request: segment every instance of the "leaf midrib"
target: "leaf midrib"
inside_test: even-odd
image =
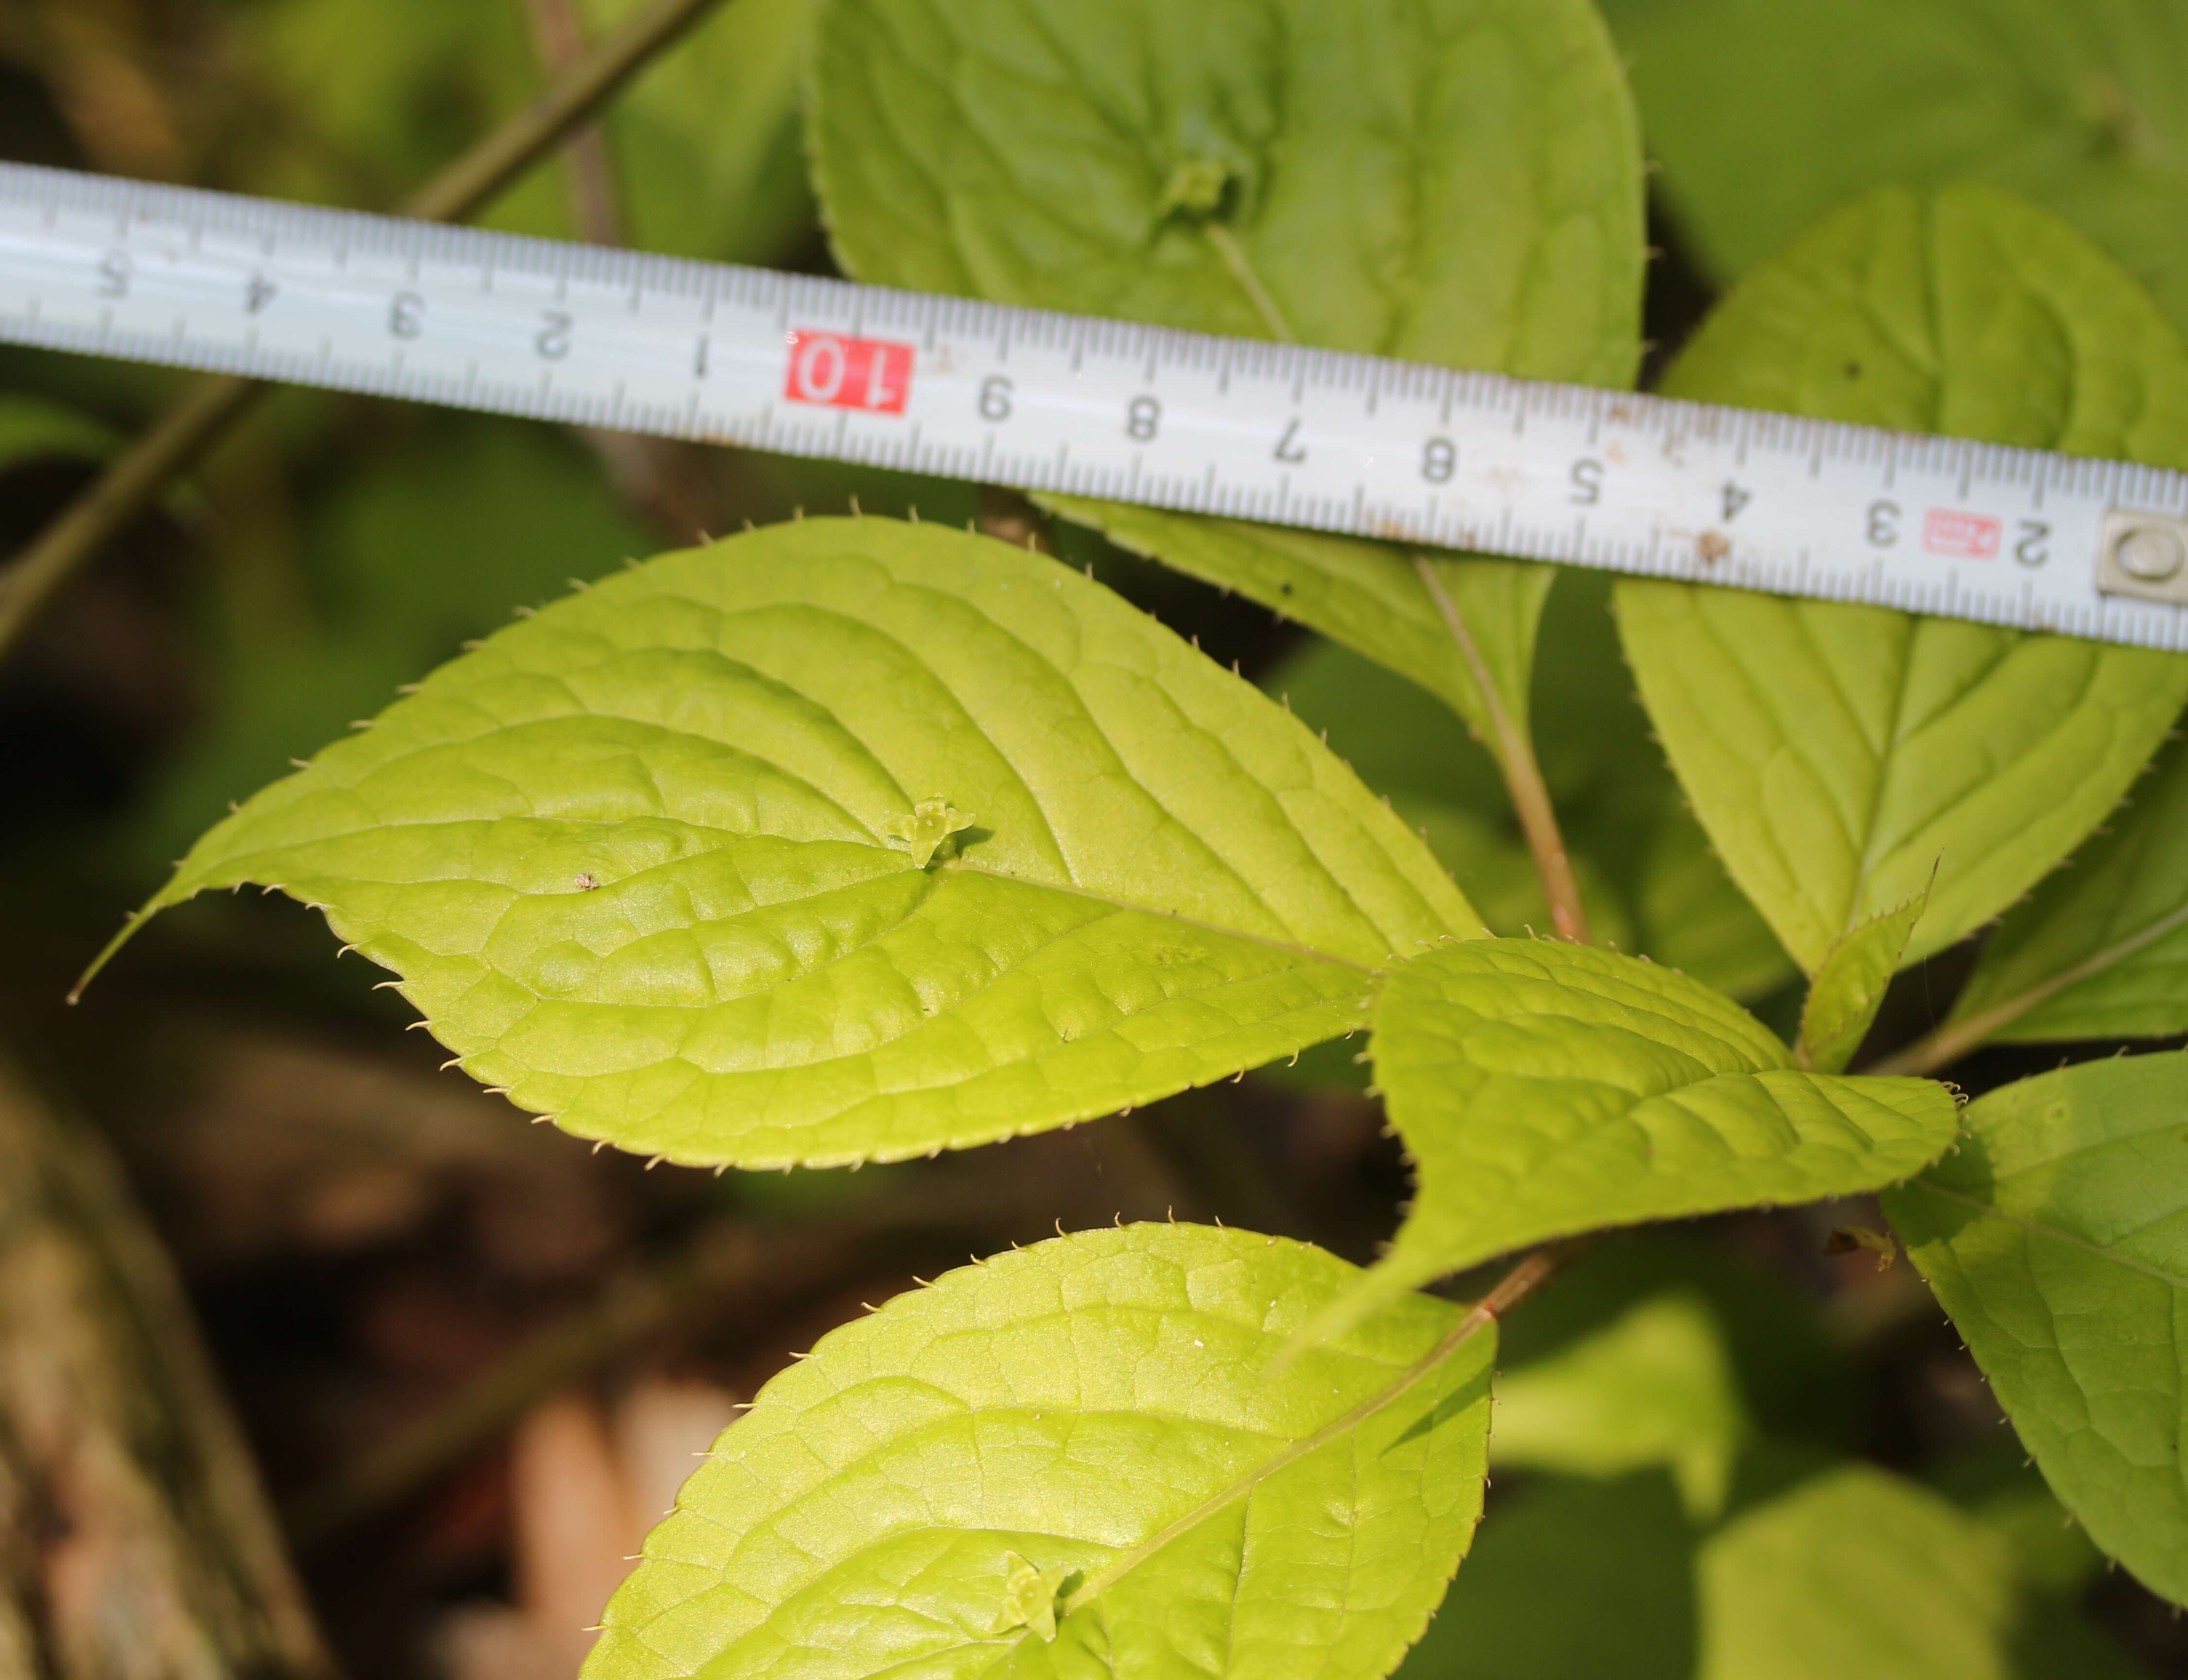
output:
[[[1382,973],[1382,967],[1321,950],[1301,942],[1285,940],[1184,915],[1181,912],[1102,893],[1073,884],[1043,882],[960,860],[937,865],[942,871],[995,879],[1085,899],[1119,910],[1159,917],[1220,937],[1232,939],[1314,961],[1340,965],[1369,976]]]
[[[2184,904],[2134,933],[2098,950],[2079,961],[1986,1009],[1965,1018],[1961,1025],[1986,1037],[2065,991],[2109,971],[2188,925],[2188,899]]]
[[[1424,1356],[1341,1416],[1285,1446],[1139,1544],[1125,1549],[1057,1606],[1058,1622],[1097,1598],[1137,1564],[1213,1515],[1254,1491],[1262,1483],[1328,1442],[1360,1426],[1431,1375],[1497,1316],[1477,1304]],[[970,1416],[1038,1410],[1029,1401],[1015,1406],[983,1408],[937,1420],[939,1426],[956,1426]],[[1104,1408],[1108,1415],[1143,1417],[1164,1414]],[[1171,1415],[1170,1421],[1202,1424],[1209,1420]],[[992,1639],[973,1639],[953,1649],[998,1643]],[[1032,1631],[1028,1628],[1011,1642],[1013,1649]],[[885,1445],[894,1447],[920,1432],[894,1439]],[[919,1660],[932,1660],[939,1653],[923,1653]]]
[[[1334,1440],[1358,1428],[1430,1377],[1486,1325],[1495,1322],[1496,1314],[1486,1300],[1471,1308],[1430,1351],[1378,1393],[1276,1454],[1143,1541],[1123,1551],[1058,1604],[1059,1621],[1094,1601],[1135,1568],[1221,1511],[1250,1495],[1265,1482]]]
[[[2098,1243],[2050,1224],[2010,1211],[1976,1196],[1946,1187],[1925,1176],[1911,1181],[1908,1187],[1922,1191],[2008,1223],[2030,1234],[2047,1237],[2121,1267],[2146,1275],[2176,1290],[2188,1292],[2188,1277],[2177,1277],[2151,1263],[2106,1249]]]

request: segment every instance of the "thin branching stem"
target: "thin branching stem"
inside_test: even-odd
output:
[[[1556,812],[1531,739],[1503,702],[1491,674],[1463,618],[1427,555],[1415,555],[1414,566],[1480,693],[1493,739],[1492,750],[1502,773],[1559,937],[1577,943],[1590,943],[1591,936],[1585,910]]]
[[[0,577],[0,660],[13,651],[38,614],[113,536],[149,508],[174,476],[189,470],[269,387],[259,381],[210,375],[195,381],[179,403],[54,517]],[[637,72],[723,0],[656,0],[595,48],[522,113],[487,137],[409,200],[401,212],[416,219],[446,222],[465,220],[523,174],[593,115]]]

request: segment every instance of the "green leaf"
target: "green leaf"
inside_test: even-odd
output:
[[[1183,8],[1144,0],[1091,8],[1065,0],[832,0],[821,27],[809,121],[816,178],[837,251],[846,269],[870,281],[1208,330],[1622,386],[1638,366],[1644,212],[1638,137],[1625,87],[1599,20],[1582,0],[1470,0],[1430,13],[1397,0],[1230,0]],[[1529,661],[1549,572],[1514,561],[1417,557],[1382,544],[1066,498],[1048,504],[1130,549],[1246,595],[1416,679],[1454,706],[1503,760],[1525,749]]]
[[[1480,926],[1424,848],[1295,719],[1102,588],[1038,555],[961,532],[871,519],[804,521],[658,559],[503,630],[208,833],[149,909],[251,880],[323,907],[340,937],[388,968],[467,1071],[578,1134],[684,1162],[757,1166],[898,1159],[1088,1119],[1251,1067],[1359,1025],[1376,969],[1435,939]],[[921,801],[939,799],[972,822],[922,869],[901,842]]]
[[[41,396],[20,392],[0,393],[0,473],[37,461],[55,459],[104,459],[117,448],[121,437],[111,427],[70,407]]]
[[[1715,1333],[1732,1362],[1741,1411],[1759,1435],[1848,1449],[1864,1437],[1869,1411],[1834,1327],[1827,1325],[1813,1294],[1764,1257],[1712,1240],[1706,1227],[1661,1225],[1611,1232],[1588,1245],[1547,1288],[1500,1324],[1497,1452],[1504,1450],[1506,1385],[1539,1362],[1555,1361],[1586,1342],[1608,1334],[1629,1316],[1666,1299],[1706,1302]]]
[[[1804,1004],[1795,1057],[1796,1064],[1819,1072],[1838,1073],[1852,1061],[1875,1018],[1906,945],[1927,904],[1927,887],[1908,900],[1861,923],[1835,941],[1819,966]]]
[[[1953,1010],[1945,1029],[1964,1042],[2161,1037],[2188,1032],[2188,740],[2168,746],[2108,827],[2079,852],[2067,869],[2043,882],[2027,902],[2010,911],[1989,940]]]
[[[1948,1159],[1885,1199],[1886,1209],[1915,1263],[1943,1302],[2048,1481],[2100,1546],[2164,1597],[2188,1600],[2188,1497],[2181,1451],[2188,1416],[2181,1326],[2188,1312],[2188,1052],[2093,1062],[2011,1085],[1971,1104],[1965,1116],[1969,1139]]]
[[[1492,758],[1432,693],[1334,642],[1314,639],[1263,677],[1260,685],[1311,725],[1426,840],[1494,932],[1512,935],[1553,926],[1537,871],[1512,815],[1509,799]],[[1635,949],[1638,938],[1627,897],[1592,854],[1575,850],[1571,860],[1596,939],[1616,948]],[[1655,772],[1668,788],[1671,781],[1658,763]]]
[[[1413,1286],[1522,1246],[1596,1228],[1874,1190],[1917,1171],[1951,1142],[1957,1116],[1950,1093],[1931,1081],[1819,1075],[1794,1069],[1788,1048],[1737,1005],[1672,971],[1598,949],[1546,941],[1492,939],[1441,945],[1393,972],[1375,1005],[1371,1051],[1391,1120],[1416,1165],[1416,1201],[1362,1298]]]
[[[1712,1527],[1691,1524],[1662,1474],[1597,1483],[1553,1480],[1498,1508],[1429,1632],[1399,1672],[1400,1680],[2125,1680],[2137,1670],[2066,1607],[2030,1594],[2016,1578],[2006,1548],[1982,1526],[1926,1489],[1873,1467],[1845,1463],[1800,1472],[1779,1453],[1761,1453],[1743,1467],[1743,1480],[1760,1482],[1728,1520]],[[1499,1395],[1497,1443],[1506,1425]]]
[[[1067,0],[832,0],[821,19],[809,96],[809,147],[833,245],[846,269],[869,281],[1247,336],[1278,336],[1442,364],[1626,385],[1636,365],[1642,255],[1638,149],[1631,109],[1602,23],[1582,0],[1470,0],[1427,13],[1401,0],[1216,0],[1192,7],[1130,0],[1092,8]],[[1214,200],[1180,201],[1180,172],[1212,166],[1221,177]]]
[[[2188,698],[2188,657],[1858,606],[1662,582],[1625,581],[1616,589],[1628,660],[1673,766],[1727,865],[1796,959],[1813,972],[1840,937],[1934,882],[1926,915],[1903,956],[1910,962],[1954,942],[2006,908],[2084,838],[2133,782]],[[1965,188],[1882,190],[1831,217],[1742,285],[1705,325],[1666,385],[1681,397],[2177,466],[2188,465],[2188,349],[2129,278],[2062,223],[1995,192]]]
[[[1874,1467],[1850,1464],[1825,1471],[1737,1515],[1702,1545],[1697,1570],[1706,1660],[1700,1672],[1712,1680],[1765,1676],[1793,1680],[1841,1680],[1847,1676],[1888,1675],[1938,1680],[1984,1680],[2011,1675],[2016,1584],[2005,1548],[1995,1537],[1933,1492]]]
[[[1653,743],[1616,644],[1605,578],[1566,569],[1549,599],[1532,696],[1533,732],[1543,773],[1559,815],[1595,942],[1670,964],[1712,988],[1748,999],[1769,992],[1795,972],[1773,934],[1719,865]],[[1265,691],[1280,695],[1425,837],[1495,933],[1509,936],[1553,927],[1550,910],[1495,764],[1429,693],[1340,646],[1317,640],[1305,646],[1261,679]]]
[[[1143,1226],[1077,1234],[958,1271],[826,1337],[806,1361],[767,1384],[749,1414],[724,1434],[608,1607],[586,1680],[663,1680],[670,1676],[1068,1676],[1317,1673],[1335,1680],[1377,1680],[1418,1635],[1468,1547],[1481,1505],[1494,1322],[1423,1297],[1394,1305],[1347,1337],[1272,1369],[1289,1334],[1356,1275],[1343,1261],[1306,1246],[1220,1228]],[[1038,1626],[1040,1583],[1058,1579],[1053,1639]]]
[[[1412,679],[1450,706],[1500,765],[1525,753],[1530,683],[1541,617],[1556,571],[1548,566],[1473,556],[1429,555],[1380,544],[1079,498],[1046,496],[1036,499],[1059,513],[1095,528],[1119,546],[1255,600]]]
[[[1685,1509],[1696,1520],[1711,1519],[1723,1510],[1734,1462],[1752,1430],[1728,1349],[1711,1304],[1695,1290],[1676,1288],[1644,1300],[1613,1323],[1498,1381],[1493,1454],[1497,1466],[1610,1478],[1660,1465],[1670,1470]]]
[[[1708,267],[1725,278],[1742,273],[1838,203],[1879,184],[1979,179],[2022,192],[2074,223],[2153,289],[2175,322],[2188,330],[2188,181],[2180,166],[2188,142],[2188,20],[2174,0],[2109,0],[2093,5],[2036,0],[1605,0],[1604,9],[1624,49],[1671,210]]]

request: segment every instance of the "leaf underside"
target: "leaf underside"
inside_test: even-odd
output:
[[[804,521],[661,558],[504,629],[206,835],[150,908],[251,880],[322,907],[341,938],[388,968],[470,1074],[578,1134],[680,1161],[759,1166],[904,1158],[1089,1118],[1261,1063],[1359,1025],[1374,969],[1432,939],[1480,926],[1424,846],[1294,719],[1101,587],[1037,555],[961,533],[870,519]],[[928,869],[899,837],[930,800],[948,813]]]
[[[1988,941],[1954,1005],[1948,1025],[1993,1021],[1987,1037],[2004,1042],[2162,1037],[2188,1032],[2188,737],[2170,742],[2118,815],[2071,862],[2007,914]]]
[[[1930,1080],[1861,1079],[1798,1072],[1785,1046],[1735,1004],[1672,971],[1598,949],[1528,939],[1490,939],[1441,946],[1394,972],[1378,998],[1371,1051],[1390,1119],[1416,1165],[1416,1199],[1387,1256],[1369,1275],[1367,1294],[1410,1287],[1525,1245],[1596,1228],[1871,1190],[1912,1175],[1949,1145],[1957,1118],[1950,1093]]]
[[[2188,1485],[2184,1485],[2183,1444],[2188,1432],[2188,1052],[2091,1062],[2010,1085],[1971,1103],[1965,1116],[1969,1138],[1954,1154],[1884,1200],[1886,1212],[2056,1493],[2098,1544],[2164,1597],[2188,1602]]]
[[[1428,10],[1395,0],[1224,0],[1184,8],[1143,0],[1091,9],[1068,0],[836,0],[824,19],[808,118],[816,178],[837,255],[849,272],[876,283],[1554,379],[1629,386],[1638,364],[1644,246],[1641,156],[1630,100],[1602,23],[1581,0],[1469,0]],[[1530,662],[1548,570],[1509,561],[1437,559],[1425,578],[1407,551],[1383,544],[1057,496],[1046,504],[1130,549],[1249,596],[1424,683],[1504,754],[1495,708],[1524,736]],[[1179,182],[1196,171],[1220,189],[1181,200]],[[1164,470],[1192,478],[1202,464],[1165,454]]]
[[[808,1359],[771,1381],[691,1480],[608,1609],[586,1680],[822,1680],[873,1675],[1058,1677],[1317,1673],[1334,1680],[1380,1680],[1418,1633],[1469,1543],[1482,1497],[1493,1325],[1431,1360],[1459,1322],[1458,1309],[1421,1297],[1402,1302],[1277,1372],[1271,1365],[1294,1328],[1349,1283],[1353,1268],[1318,1249],[1249,1233],[1193,1226],[1141,1226],[1072,1235],[956,1271],[825,1337]],[[997,1613],[1029,1569],[1063,1572],[1054,1640]]]

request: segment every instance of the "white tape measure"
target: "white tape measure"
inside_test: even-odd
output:
[[[1127,324],[19,166],[0,164],[0,339],[31,345],[1367,536],[1850,601],[2188,651],[2188,474]]]

